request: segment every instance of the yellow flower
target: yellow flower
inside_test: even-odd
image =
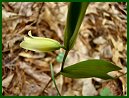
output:
[[[28,32],[29,37],[24,37],[24,41],[20,43],[20,47],[24,48],[25,49],[34,51],[39,52],[44,52],[53,51],[61,48],[62,47],[58,41],[52,39],[40,37],[35,37],[31,35],[31,31]]]

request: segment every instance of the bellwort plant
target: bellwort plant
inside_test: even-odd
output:
[[[103,60],[92,59],[84,61],[82,61],[64,68],[64,64],[67,56],[70,50],[73,48],[74,44],[75,44],[79,29],[82,23],[83,19],[85,15],[86,10],[89,4],[89,2],[70,2],[68,6],[68,11],[66,23],[64,31],[64,45],[61,45],[58,41],[48,38],[39,37],[35,37],[31,35],[31,31],[28,32],[29,37],[24,37],[24,40],[25,41],[21,42],[20,47],[21,47],[25,49],[38,52],[48,52],[57,50],[61,48],[63,48],[65,51],[63,59],[61,66],[61,68],[60,72],[54,75],[54,73],[53,69],[52,64],[50,64],[51,74],[51,79],[48,83],[44,89],[44,91],[52,80],[56,88],[58,95],[62,96],[61,95],[56,84],[55,78],[60,75],[62,75],[66,77],[73,78],[88,78],[95,77],[100,78],[105,80],[109,79],[113,79],[113,77],[112,77],[107,74],[108,72],[120,70],[121,68],[110,62]]]

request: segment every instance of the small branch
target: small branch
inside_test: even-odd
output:
[[[127,74],[128,73],[125,73],[119,76],[113,78],[116,79],[117,79]]]
[[[69,51],[66,50],[65,53],[65,55],[64,55],[61,67],[61,73],[63,70],[65,61],[67,56],[69,52]]]
[[[53,69],[52,64],[50,64],[51,74],[52,79],[56,89],[59,96],[61,96],[61,95],[57,87],[55,80],[54,73]]]

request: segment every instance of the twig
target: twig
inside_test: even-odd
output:
[[[125,73],[119,76],[113,78],[116,79],[117,79],[127,74],[128,73]]]

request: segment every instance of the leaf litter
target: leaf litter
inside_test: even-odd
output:
[[[30,51],[25,50],[19,47],[20,42],[24,39],[22,38],[27,35],[28,31],[32,31],[33,35],[38,36],[44,37],[48,37],[56,40],[63,44],[63,32],[65,25],[68,7],[68,2],[57,2],[59,3],[53,2],[2,2],[2,96],[12,96],[16,95],[21,96],[53,96],[57,95],[56,91],[52,83],[47,88],[43,93],[43,89],[49,80],[51,75],[50,74],[49,64],[52,62],[54,66],[55,73],[59,72],[60,68],[60,63],[56,59],[57,55],[65,51],[61,49],[54,52],[41,54]],[[127,9],[127,2],[92,2],[89,6],[87,10],[86,15],[81,26],[76,43],[74,47],[70,52],[66,60],[65,65],[66,66],[85,60],[90,59],[105,59],[114,63],[122,68],[122,70],[117,72],[110,72],[111,76],[119,76],[127,72]],[[97,96],[102,94],[103,89],[108,88],[113,95],[118,96],[127,96],[127,76],[122,76],[116,80],[108,81],[104,81],[100,79],[96,78],[80,79],[71,79],[63,76],[59,76],[56,80],[60,91],[62,95],[67,96]]]

